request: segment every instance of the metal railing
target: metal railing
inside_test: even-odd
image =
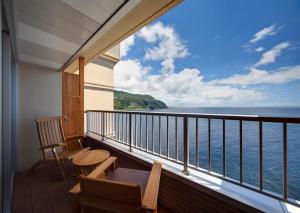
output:
[[[129,151],[140,150],[169,160],[183,166],[183,173],[188,175],[191,168],[242,186],[258,192],[284,201],[299,206],[295,199],[291,199],[288,195],[288,177],[287,124],[300,124],[300,118],[282,117],[269,117],[245,115],[196,114],[156,112],[130,111],[100,111],[90,110],[86,112],[87,114],[87,131],[126,145],[129,147]],[[282,189],[281,194],[273,192],[264,188],[264,152],[266,149],[264,146],[264,127],[265,123],[274,123],[282,125],[280,128],[282,132],[282,139],[280,139],[282,147]],[[244,151],[245,131],[244,126],[248,122],[253,122],[257,123],[258,135],[258,182],[257,186],[245,182],[244,172],[245,150]],[[236,122],[237,126],[236,130],[234,134],[239,136],[237,140],[238,148],[238,156],[233,161],[238,161],[238,177],[233,178],[229,176],[227,157],[229,150],[227,150],[227,138],[229,122]],[[214,126],[212,122],[220,121],[220,125],[218,129],[220,136],[219,150],[221,153],[219,170],[215,172],[212,166],[212,143],[216,140],[212,140]],[[202,129],[205,129],[206,143],[205,153],[200,151],[200,145],[204,146],[200,136]],[[200,160],[205,154],[207,162],[207,166],[199,165]],[[194,140],[191,145],[191,129],[193,130]],[[191,153],[194,153],[193,158],[193,162],[190,161]],[[206,123],[204,128],[203,122]],[[193,144],[193,148],[189,147]]]

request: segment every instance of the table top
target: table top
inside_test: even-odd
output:
[[[81,152],[79,156],[75,157],[72,161],[75,166],[82,167],[87,167],[94,166],[101,163],[102,162],[107,159],[110,155],[110,154],[108,151],[104,150],[89,150],[91,151]]]

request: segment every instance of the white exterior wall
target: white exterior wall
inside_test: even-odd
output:
[[[85,110],[114,110],[113,97],[113,71],[112,69],[96,64],[90,63],[85,66],[85,87],[84,94]]]
[[[62,111],[62,73],[55,70],[40,67],[35,65],[25,64],[17,64],[17,109],[16,154],[16,169],[20,170],[28,168],[34,163],[43,158],[40,151],[38,150],[40,146],[39,143],[37,131],[35,124],[34,119],[38,117],[61,115]]]

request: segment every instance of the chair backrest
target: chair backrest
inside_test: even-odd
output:
[[[56,144],[65,143],[65,139],[62,126],[62,121],[63,117],[61,116],[57,116],[53,117],[49,117],[39,118],[35,119],[35,120],[37,127],[40,144],[42,149],[45,148],[49,147],[52,145]]]
[[[118,203],[118,206],[114,206],[115,210],[119,208],[123,209],[122,208],[122,204],[124,205],[131,206],[136,209],[141,208],[142,202],[142,193],[141,186],[139,185],[104,179],[86,177],[82,177],[80,184],[81,188],[81,192],[80,197],[84,198],[85,197],[87,198],[92,197],[97,199],[100,201],[106,201],[105,203],[109,202]],[[98,203],[101,205],[101,202]]]

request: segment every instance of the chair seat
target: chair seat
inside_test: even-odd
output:
[[[82,152],[89,151],[90,149],[90,147],[87,147],[81,150],[64,151],[59,151],[58,154],[59,159],[63,160],[67,159],[71,159],[75,157],[77,156],[75,155],[79,155]],[[53,152],[47,152],[48,159],[54,159],[54,157],[52,153]]]
[[[126,183],[138,184],[141,185],[142,194],[143,196],[147,185],[150,173],[150,171],[137,170],[133,169],[122,168],[118,168],[108,174],[106,178],[106,179],[123,182]]]

